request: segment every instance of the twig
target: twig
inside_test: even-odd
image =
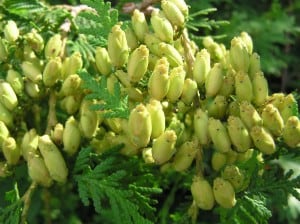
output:
[[[24,205],[21,216],[21,224],[25,224],[26,222],[27,217],[30,206],[31,200],[32,195],[37,186],[37,184],[36,182],[32,182],[31,184],[25,193],[22,197],[21,200],[23,201]]]
[[[181,37],[181,41],[184,48],[185,59],[187,63],[188,67],[187,65],[188,71],[188,75],[191,75],[192,73],[193,66],[195,59],[195,57],[192,50],[191,46],[191,42],[188,36],[187,30],[183,30]]]
[[[45,133],[46,134],[50,134],[52,128],[57,124],[56,109],[56,94],[54,90],[49,90],[51,91],[50,94],[48,105],[49,105],[49,110],[47,120],[48,120],[47,127]]]

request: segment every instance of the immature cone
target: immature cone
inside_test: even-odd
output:
[[[289,147],[294,148],[298,146],[300,142],[300,122],[298,117],[296,116],[293,116],[289,117],[285,124],[282,135],[284,141]]]
[[[70,57],[68,57],[68,59],[67,63],[68,67],[65,70],[63,76],[64,79],[68,77],[66,76],[72,75],[77,73],[77,71],[81,69],[83,65],[82,55],[77,51],[76,51],[72,53]]]
[[[205,83],[206,96],[208,97],[212,97],[216,95],[220,89],[222,85],[224,77],[223,70],[223,69],[220,63],[215,63],[212,68],[209,72],[206,78]]]
[[[0,104],[0,121],[4,122],[6,126],[11,127],[12,127],[13,123],[13,116],[11,112],[1,103]]]
[[[206,106],[208,114],[211,117],[213,117],[217,119],[222,119],[225,115],[227,110],[228,102],[227,104],[227,99],[226,97],[221,95],[217,95],[214,99],[210,100],[211,99],[207,99],[207,104]]]
[[[78,94],[78,92],[82,89],[80,88],[82,81],[82,80],[78,74],[72,74],[74,75],[69,75],[64,81],[62,84],[62,86],[60,92],[63,96],[66,96]]]
[[[29,96],[33,98],[37,98],[41,96],[41,91],[38,84],[33,82],[29,80],[25,82],[25,91]]]
[[[247,73],[249,66],[250,57],[248,56],[250,55],[248,51],[247,47],[243,41],[240,37],[234,37],[231,41],[231,46],[229,52],[230,60],[231,64],[235,71]]]
[[[289,118],[290,116],[294,116],[298,114],[298,106],[297,101],[294,96],[293,94],[289,94],[284,97],[282,102],[279,104],[278,108],[282,117],[285,123]]]
[[[112,66],[111,61],[110,59],[107,51],[106,48],[98,47],[97,46],[95,56],[95,60],[96,66],[98,70],[101,74],[106,76],[110,74],[112,70]]]
[[[247,101],[251,102],[251,101],[253,97],[253,90],[252,83],[249,77],[246,73],[241,72],[237,72],[237,73],[235,76],[235,89],[236,97],[238,101]]]
[[[224,169],[222,174],[222,178],[230,182],[234,188],[236,192],[240,191],[245,187],[246,181],[244,173],[236,166],[234,165],[227,165]]]
[[[242,32],[240,35],[241,40],[243,41],[246,46],[247,50],[250,56],[252,54],[253,50],[253,42],[251,36],[246,32]]]
[[[155,34],[161,41],[170,43],[169,42],[173,41],[173,37],[174,33],[172,25],[166,17],[158,10],[153,10],[151,16],[151,24]]]
[[[181,55],[177,50],[177,49],[170,44],[169,44],[162,42],[160,43],[159,44],[159,52],[160,50],[159,56],[168,58],[167,59],[170,64],[170,66],[175,67],[182,66],[183,64],[183,59]]]
[[[153,99],[151,99],[149,103],[146,106],[147,109],[150,114],[152,126],[151,139],[159,137],[164,131],[165,129],[165,115],[161,104],[160,101]]]
[[[26,41],[31,48],[36,52],[41,52],[44,48],[44,41],[42,36],[38,33],[37,34],[37,30],[33,29],[30,33],[27,33],[25,37]]]
[[[68,95],[70,96],[65,96],[60,102],[60,106],[66,113],[71,115],[76,113],[80,107],[81,101],[81,96],[79,95]]]
[[[141,45],[137,48],[130,54],[127,66],[127,70],[130,82],[136,83],[140,81],[143,77],[147,70],[149,59],[149,51],[146,45]]]
[[[44,52],[47,59],[52,58],[54,58],[60,55],[61,51],[63,51],[62,46],[62,42],[61,35],[59,34],[55,34],[51,37],[50,37],[45,46]]]
[[[2,143],[2,151],[4,156],[6,160],[9,165],[16,165],[18,162],[20,158],[21,154],[20,149],[15,140],[13,137],[7,137]]]
[[[86,100],[85,100],[81,103],[80,112],[80,119],[79,124],[81,132],[82,133],[84,137],[89,138],[93,137],[95,134],[99,124],[99,117],[96,111],[91,109],[90,106],[92,106],[93,102]]]
[[[276,149],[276,146],[274,140],[272,136],[264,127],[260,126],[255,126],[251,128],[250,134],[252,138],[254,145],[263,153],[269,155],[275,153]]]
[[[185,79],[186,73],[182,65],[174,68],[170,71],[169,80],[170,83],[168,91],[166,96],[169,101],[171,102],[175,102],[178,100],[182,93],[184,88]]]
[[[135,145],[141,148],[147,146],[150,140],[150,138],[152,131],[152,127],[151,116],[149,112],[146,107],[142,104],[139,104],[132,110],[129,116],[128,125],[129,138]]]
[[[55,57],[57,58],[51,58],[47,63],[45,66],[43,73],[43,82],[45,85],[46,86],[50,87],[54,85],[61,77],[61,67],[62,65],[60,57]]]
[[[9,137],[9,133],[10,134],[8,129],[4,122],[2,121],[0,121],[0,146],[1,146],[4,140]]]
[[[39,137],[38,147],[44,159],[45,164],[47,168],[52,179],[60,183],[65,183],[67,179],[68,173],[68,169],[66,165],[66,163],[61,153],[54,143],[51,140],[49,135],[44,135]]]
[[[264,127],[265,127],[270,131],[272,135],[277,136],[277,137],[281,135],[284,127],[284,122],[282,118],[278,109],[272,104],[268,104],[263,108],[261,116],[262,118]]]
[[[174,154],[176,150],[175,145],[177,138],[175,131],[171,130],[167,130],[155,140],[154,141],[152,147],[152,154],[155,161],[155,163],[160,165],[166,162],[171,159],[171,158]]]
[[[198,90],[197,85],[197,83],[193,80],[189,78],[188,78],[186,79],[185,79],[181,96],[181,101],[183,101],[186,105],[190,105],[193,101],[193,100],[196,95]]]
[[[208,181],[202,177],[194,177],[191,186],[191,193],[196,204],[200,209],[206,210],[210,210],[213,208],[215,201],[215,200],[212,187]]]
[[[139,41],[143,41],[144,39],[145,34],[148,32],[148,26],[144,13],[141,12],[137,9],[135,9],[131,18],[132,23],[132,27]]]
[[[230,138],[232,143],[236,148],[237,151],[240,152],[244,152],[248,150],[251,146],[251,142],[252,143],[250,135],[246,127],[242,121],[239,117],[231,116],[229,116],[227,120],[227,127]]]
[[[125,28],[125,33],[128,46],[131,50],[132,50],[136,49],[139,45],[139,42],[136,35],[131,27],[127,26],[126,30]]]
[[[14,91],[17,95],[22,95],[24,90],[24,83],[23,78],[17,71],[10,69],[7,71],[6,80],[9,84],[10,84]]]
[[[108,36],[108,53],[110,58],[113,65],[117,67],[121,67],[127,62],[129,54],[129,50],[126,38],[126,36],[125,32],[121,29],[121,26],[122,25],[118,24],[113,26],[111,31]]]
[[[162,0],[161,2],[161,6],[163,10],[163,11],[168,19],[173,25],[174,26],[183,27],[185,22],[185,18],[183,14],[179,8],[173,2],[166,0]]]
[[[147,33],[144,38],[144,42],[149,49],[151,53],[157,56],[158,56],[162,53],[161,52],[159,45],[161,42],[161,40],[153,34],[149,33]]]
[[[42,80],[42,72],[39,67],[35,64],[31,62],[27,61],[23,61],[21,65],[22,71],[25,77],[31,81],[35,83],[36,83]]]
[[[54,127],[52,131],[51,129],[51,138],[54,142],[56,144],[61,144],[63,141],[63,137],[64,127],[61,123],[57,123]]]
[[[199,86],[205,83],[205,81],[211,68],[211,64],[210,66],[211,61],[209,52],[205,48],[196,54],[196,56],[193,67],[193,78],[197,83]]]
[[[16,24],[13,20],[9,20],[5,26],[4,29],[4,35],[6,40],[10,42],[14,42],[18,39],[19,35],[19,30]]]
[[[214,179],[213,186],[213,191],[216,202],[222,207],[225,208],[231,208],[235,206],[236,202],[235,196],[235,192],[233,187],[230,182],[220,177],[218,177]]]
[[[174,3],[179,9],[183,14],[185,17],[188,16],[189,10],[188,6],[185,1],[186,0],[167,0],[170,2]]]
[[[16,108],[18,104],[18,100],[16,95],[12,87],[8,82],[0,80],[0,101],[7,109],[11,111]]]
[[[224,95],[222,96],[228,97],[234,93],[235,89],[235,72],[233,70],[229,70],[224,77],[223,82],[220,89],[218,93],[220,95]]]
[[[268,97],[268,84],[267,80],[262,72],[258,72],[254,74],[252,78],[253,96],[253,103],[258,106],[259,106],[263,105],[266,101]]]
[[[247,101],[242,101],[240,104],[240,115],[241,119],[246,126],[249,131],[253,126],[258,125],[262,125],[262,119],[258,112],[257,112],[255,108],[252,104]]]
[[[173,169],[179,172],[182,172],[188,169],[191,165],[198,151],[197,145],[195,142],[191,141],[186,141],[188,142],[185,142],[181,145],[176,153],[175,153],[173,161],[172,160],[172,165]]]
[[[215,119],[211,117],[208,121],[208,129],[209,135],[211,139],[216,150],[220,152],[225,153],[231,150],[231,143],[230,138],[227,131],[225,127],[219,119]]]
[[[69,117],[65,124],[65,127],[63,133],[63,144],[64,148],[63,148],[65,152],[70,155],[74,155],[78,150],[80,145],[81,137],[81,135],[78,122],[77,122],[73,116]]]
[[[39,184],[44,187],[49,187],[52,185],[53,181],[45,164],[44,159],[37,155],[31,155],[28,159],[27,165],[28,167],[28,174],[31,179]]]
[[[37,129],[31,129],[25,133],[22,139],[20,147],[23,158],[27,161],[31,153],[32,154],[36,154],[36,153],[38,146],[38,136],[36,130]]]
[[[257,73],[261,73],[261,71],[260,56],[256,53],[255,52],[250,56],[249,67],[248,73],[251,79],[253,79],[254,75]]]
[[[228,156],[227,158],[227,154],[216,151],[214,151],[212,155],[211,162],[211,163],[213,170],[218,171],[219,171],[224,167],[227,162]]]

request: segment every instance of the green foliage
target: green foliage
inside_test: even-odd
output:
[[[92,153],[91,149],[85,148],[81,150],[76,161],[74,169],[75,175],[75,180],[78,184],[79,195],[84,205],[88,206],[91,199],[97,213],[101,214],[106,223],[152,223],[150,219],[154,219],[154,213],[155,209],[151,205],[157,201],[150,198],[149,195],[160,193],[160,189],[155,187],[149,186],[144,187],[139,184],[139,179],[143,181],[144,175],[150,176],[148,172],[136,174],[135,171],[140,165],[138,160],[134,158],[126,159],[120,161],[120,155],[108,153],[107,156],[104,155],[100,157]],[[132,175],[134,175],[134,179],[132,179]]]
[[[121,95],[120,85],[117,81],[114,85],[114,89],[113,94],[109,92],[107,85],[107,78],[103,77],[102,76],[99,82],[85,71],[82,71],[78,73],[84,81],[83,88],[88,90],[89,94],[85,97],[88,99],[94,99],[99,100],[99,103],[91,106],[91,109],[96,110],[100,110],[104,112],[103,117],[106,118],[111,118],[115,117],[124,118],[128,118],[129,114],[128,101],[128,97]]]

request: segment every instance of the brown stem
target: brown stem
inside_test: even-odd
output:
[[[24,205],[23,210],[21,216],[21,224],[25,224],[26,222],[29,209],[31,202],[31,198],[33,193],[37,186],[37,184],[36,182],[32,182],[31,184],[25,193],[22,197],[21,200],[23,201]]]
[[[197,153],[196,154],[195,160],[196,162],[195,168],[196,170],[196,175],[200,177],[203,177],[203,150],[201,146],[200,147]]]
[[[128,14],[132,14],[135,9],[137,9],[142,12],[143,12],[147,15],[150,15],[152,11],[153,7],[151,6],[158,2],[160,2],[160,0],[143,0],[143,1],[139,3],[129,2],[123,5],[122,9],[123,13]]]
[[[44,206],[45,211],[44,216],[45,222],[43,223],[47,224],[51,224],[52,223],[51,218],[51,214],[50,203],[49,205],[51,195],[50,194],[49,190],[46,188],[44,188],[42,194],[42,198]]]
[[[45,134],[49,134],[51,133],[51,129],[57,124],[56,109],[56,94],[54,90],[50,90],[50,95],[48,104],[49,106],[48,118],[46,119],[48,120],[47,127],[45,133]]]
[[[183,30],[181,37],[181,41],[184,48],[184,56],[188,66],[187,65],[188,70],[187,74],[190,75],[192,74],[193,67],[195,59],[195,57],[192,50],[191,43],[191,42],[188,36],[187,30]]]

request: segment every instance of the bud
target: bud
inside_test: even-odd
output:
[[[16,142],[14,138],[12,137],[7,137],[2,143],[2,151],[4,156],[6,160],[9,165],[15,165],[17,164],[19,160],[21,155],[20,148],[18,147]]]
[[[44,52],[47,59],[52,58],[58,57],[60,54],[64,49],[62,49],[62,42],[61,35],[59,34],[55,34],[51,37],[50,37],[45,46]]]
[[[228,97],[234,93],[235,89],[235,73],[234,71],[230,69],[226,74],[224,77],[223,82],[220,89],[218,94],[221,95]]]
[[[253,97],[253,89],[251,81],[249,77],[246,73],[241,72],[237,72],[237,73],[235,76],[235,89],[236,97],[238,101],[247,101],[251,102]]]
[[[169,63],[170,63],[170,66],[175,67],[182,66],[183,64],[183,59],[181,55],[176,49],[176,48],[171,45],[166,43],[162,42],[160,43],[159,44],[159,49],[160,53],[158,54],[162,57],[166,57],[167,58]]]
[[[141,148],[147,146],[150,140],[152,129],[151,115],[147,109],[143,104],[139,104],[132,110],[129,116],[128,125],[129,137],[132,142],[137,146]]]
[[[240,105],[238,101],[234,100],[235,101],[231,101],[228,106],[227,116],[228,114],[228,116],[232,115],[230,116],[235,116],[239,117],[240,115]]]
[[[175,131],[171,130],[166,130],[165,132],[156,139],[154,141],[152,147],[152,154],[154,159],[156,163],[160,165],[166,162],[171,159],[176,150],[175,145],[177,138]]]
[[[262,72],[257,72],[257,73],[253,75],[252,79],[253,95],[253,103],[258,106],[260,106],[264,104],[267,99],[268,95],[268,84],[267,80]]]
[[[149,57],[149,52],[148,48],[144,45],[141,45],[137,48],[130,54],[127,66],[127,70],[130,82],[136,83],[140,81],[146,73],[149,61],[148,59]]]
[[[29,79],[31,81],[35,83],[40,82],[38,81],[42,80],[42,72],[39,67],[32,63],[28,61],[23,61],[21,65],[22,71],[25,77]]]
[[[300,122],[298,117],[296,116],[290,116],[286,122],[285,126],[283,130],[282,136],[284,141],[289,147],[294,148],[298,146],[300,142]]]
[[[251,79],[253,78],[256,73],[260,73],[261,71],[260,56],[255,52],[250,56],[249,67],[248,73]]]
[[[263,109],[261,115],[264,127],[265,127],[275,136],[280,136],[284,127],[284,122],[282,118],[278,109],[272,104],[267,104]]]
[[[28,160],[27,164],[28,168],[28,174],[31,179],[44,187],[50,187],[52,184],[52,178],[51,178],[44,161],[40,156],[36,155],[32,155]]]
[[[78,94],[78,91],[79,93],[81,89],[80,88],[82,81],[82,80],[78,74],[72,74],[67,77],[62,84],[62,86],[60,92],[61,95],[66,96]]]
[[[8,54],[7,46],[5,40],[0,37],[0,60],[2,61],[6,61]]]
[[[23,158],[27,161],[28,161],[29,156],[32,155],[36,154],[36,153],[38,146],[38,136],[36,130],[37,129],[31,129],[25,133],[22,139],[20,147]]]
[[[174,158],[172,162],[172,166],[176,171],[181,172],[182,172],[188,169],[191,165],[198,151],[197,145],[195,142],[191,141],[186,141],[188,142],[185,142],[181,145],[176,153],[175,152]]]
[[[143,41],[144,40],[144,36],[148,31],[148,26],[144,13],[141,12],[137,9],[135,9],[131,18],[132,23],[132,27],[139,41]]]
[[[60,183],[65,183],[67,179],[68,173],[68,169],[66,165],[66,163],[61,153],[54,143],[51,140],[49,135],[44,135],[39,137],[38,147],[44,159],[45,164],[49,172],[51,178],[56,181]]]
[[[227,154],[222,153],[217,151],[214,151],[212,155],[211,162],[211,163],[213,170],[218,171],[219,171],[224,167],[227,162]]]
[[[28,95],[33,98],[37,98],[41,96],[41,91],[37,83],[32,82],[32,81],[29,80],[25,82],[25,90]]]
[[[250,55],[252,54],[253,50],[253,42],[251,36],[246,32],[242,32],[240,35],[241,40],[242,40],[246,47],[249,54]]]
[[[248,150],[251,146],[251,138],[249,133],[242,121],[239,117],[231,116],[229,116],[227,120],[227,127],[228,131],[231,141],[236,148],[237,151],[240,152],[244,152]]]
[[[185,18],[183,14],[177,6],[173,2],[166,0],[162,0],[161,3],[161,7],[164,13],[168,19],[172,24],[174,26],[183,27],[185,22]]]
[[[9,69],[7,73],[6,80],[11,86],[16,94],[19,95],[21,95],[23,93],[24,87],[24,82],[22,77],[17,71],[10,69]]]
[[[99,124],[99,118],[97,113],[95,110],[91,110],[90,106],[91,107],[93,103],[93,102],[85,100],[81,103],[80,112],[80,119],[79,124],[82,135],[87,138],[92,138],[95,134]]]
[[[128,96],[129,100],[132,100],[134,102],[142,102],[144,99],[143,92],[141,92],[141,90],[137,88],[133,87],[127,87],[129,88],[125,88],[125,91]]]
[[[43,82],[45,85],[46,86],[50,87],[54,85],[61,77],[61,67],[62,65],[60,57],[55,57],[57,58],[51,58],[47,63],[44,69],[43,74]]]
[[[140,147],[139,147],[136,145],[129,139],[127,135],[126,135],[120,134],[122,135],[116,135],[115,138],[112,139],[112,144],[114,145],[118,145],[122,144],[124,145],[120,151],[121,154],[127,156],[136,156],[140,151]],[[110,146],[111,148],[111,145]]]
[[[115,117],[117,118],[108,118],[104,119],[104,122],[106,126],[115,133],[119,134],[120,133],[123,131],[124,126],[121,125],[123,125],[122,120],[123,119],[119,118]],[[126,127],[127,125],[126,129],[127,133],[129,133],[128,124],[127,122]]]
[[[81,138],[81,134],[80,132],[78,123],[73,116],[70,116],[67,120],[65,124],[65,127],[63,133],[63,141],[64,151],[68,153],[67,154],[72,156],[73,155],[78,151],[80,144]]]
[[[62,63],[61,70],[61,76],[63,80],[67,78],[70,74],[69,73],[70,61],[70,57],[65,57]]]
[[[249,54],[247,47],[243,41],[240,37],[234,37],[231,41],[231,47],[229,53],[230,61],[232,66],[234,70],[238,72],[242,72],[247,73],[249,67],[249,63],[250,59]]]
[[[243,190],[245,183],[245,176],[243,172],[241,171],[240,170],[237,166],[233,165],[227,165],[224,170],[222,174],[222,178],[230,182],[234,188],[236,192]]]
[[[142,151],[142,156],[145,163],[150,164],[154,163],[155,162],[153,157],[152,154],[152,148],[150,147],[146,148],[145,147]]]
[[[83,64],[82,56],[80,52],[78,51],[73,52],[72,54],[69,58],[69,63],[68,61],[69,65],[67,71],[68,75],[76,74],[78,70],[80,70],[82,68]]]
[[[273,154],[276,150],[276,148],[274,140],[272,136],[264,127],[260,126],[255,126],[251,128],[250,134],[252,138],[254,145],[263,153],[268,155]]]
[[[221,119],[225,116],[227,108],[228,102],[227,104],[227,99],[226,97],[221,95],[217,95],[213,100],[207,99],[208,104],[207,105],[208,116],[213,117],[217,119]]]
[[[283,93],[273,93],[273,94],[267,97],[267,99],[266,103],[270,103],[274,105],[274,106],[280,110],[282,108],[284,99],[285,98],[285,94]]]
[[[117,67],[121,67],[127,62],[129,54],[129,50],[126,38],[125,32],[121,29],[121,26],[122,25],[118,24],[113,26],[111,31],[108,36],[108,53],[110,58],[113,65]]]
[[[205,210],[210,210],[213,208],[215,201],[214,197],[213,190],[210,184],[207,180],[202,177],[194,177],[191,186],[191,193],[194,200],[199,208]]]
[[[54,143],[59,145],[60,144],[63,142],[63,135],[64,127],[61,123],[57,123],[54,127],[53,131],[52,129],[51,132],[51,138]]]
[[[230,151],[226,153],[227,159],[226,164],[230,165],[235,163],[237,160],[238,154],[239,153],[233,150],[230,150]]]
[[[136,49],[139,45],[139,43],[136,35],[132,29],[131,27],[127,26],[126,30],[125,28],[125,33],[128,46],[131,50],[132,50]]]
[[[186,73],[183,67],[181,66],[177,67],[176,67],[171,70],[170,73],[169,77],[170,83],[169,89],[167,93],[167,99],[171,102],[175,102],[178,100],[182,93],[184,88],[185,79]]]
[[[190,105],[193,101],[193,100],[196,95],[198,90],[196,81],[193,80],[189,78],[188,78],[184,80],[183,90],[182,91],[181,98],[180,98],[186,105]]]
[[[249,131],[253,126],[258,125],[262,125],[262,119],[261,117],[252,104],[246,101],[242,101],[240,104],[240,115],[241,119],[246,126]]]
[[[185,1],[186,0],[167,0],[170,2],[174,3],[179,9],[183,14],[186,18],[188,16],[188,12],[189,12],[188,6]]]
[[[8,82],[0,80],[0,101],[7,109],[11,111],[16,108],[18,104],[18,100],[16,95],[12,87]]]
[[[282,104],[280,104],[278,108],[282,117],[285,123],[287,121],[290,116],[297,116],[298,114],[298,106],[297,101],[294,96],[293,94],[287,94],[283,99]]]
[[[172,25],[169,21],[165,16],[165,15],[158,10],[153,10],[151,16],[151,24],[155,34],[161,41],[171,43],[169,42],[173,41],[173,37],[174,33]]]
[[[120,70],[116,70],[114,74],[115,78],[116,76],[120,82],[124,87],[128,88],[132,87],[127,73],[122,70],[118,69]]]
[[[16,23],[12,20],[9,20],[5,26],[4,29],[4,35],[6,40],[10,42],[14,42],[18,39],[19,35],[19,30]]]
[[[67,112],[67,114],[71,115],[76,113],[80,107],[81,100],[81,96],[79,95],[68,95],[70,96],[65,96],[60,102],[60,106],[63,110]]]
[[[210,117],[208,121],[208,129],[209,135],[213,143],[215,149],[220,152],[225,153],[231,150],[231,143],[230,138],[227,131],[225,127],[219,119],[215,119],[211,117]]]
[[[211,68],[211,64],[210,66],[211,61],[209,52],[205,48],[196,54],[196,56],[193,67],[193,77],[199,86],[205,83],[205,81]]]
[[[165,129],[165,115],[161,104],[160,101],[154,100],[156,99],[151,99],[149,103],[146,106],[146,107],[150,114],[152,126],[151,139],[159,137],[164,131]]]
[[[223,71],[222,67],[220,63],[215,63],[212,68],[209,72],[205,81],[205,85],[206,95],[208,97],[212,97],[216,95],[219,91],[222,85],[224,77]]]
[[[44,46],[44,41],[42,36],[38,33],[37,32],[34,28],[31,32],[26,34],[25,37],[26,40],[30,47],[36,52],[41,52],[43,50]]]
[[[2,121],[6,126],[11,127],[12,127],[13,123],[13,116],[11,112],[1,103],[0,104],[0,121]]]
[[[0,121],[0,146],[2,145],[4,140],[9,137],[9,131],[6,125],[3,121]]]
[[[98,70],[101,74],[106,76],[110,74],[112,70],[112,66],[111,61],[110,59],[107,51],[106,48],[98,47],[97,46],[95,56],[95,60],[96,66]]]
[[[209,143],[208,124],[208,115],[206,111],[204,111],[200,108],[199,108],[195,110],[193,122],[195,135],[199,141],[201,145],[206,145]]]
[[[237,162],[241,162],[242,163],[247,161],[252,157],[254,150],[252,147],[250,150],[249,148],[246,152],[238,153],[237,156]]]
[[[220,177],[218,177],[214,179],[213,186],[213,191],[216,202],[222,207],[225,208],[231,208],[235,206],[236,202],[235,196],[235,192],[233,187],[230,182]]]
[[[147,33],[144,38],[144,42],[152,54],[157,55],[157,56],[161,55],[161,51],[159,45],[161,42],[161,40],[153,34]]]
[[[154,70],[151,75],[148,82],[148,91],[150,96],[155,99],[160,101],[161,100],[167,95],[169,89],[170,83],[170,79],[168,73],[168,67],[169,66],[161,64],[163,65],[156,65]]]

